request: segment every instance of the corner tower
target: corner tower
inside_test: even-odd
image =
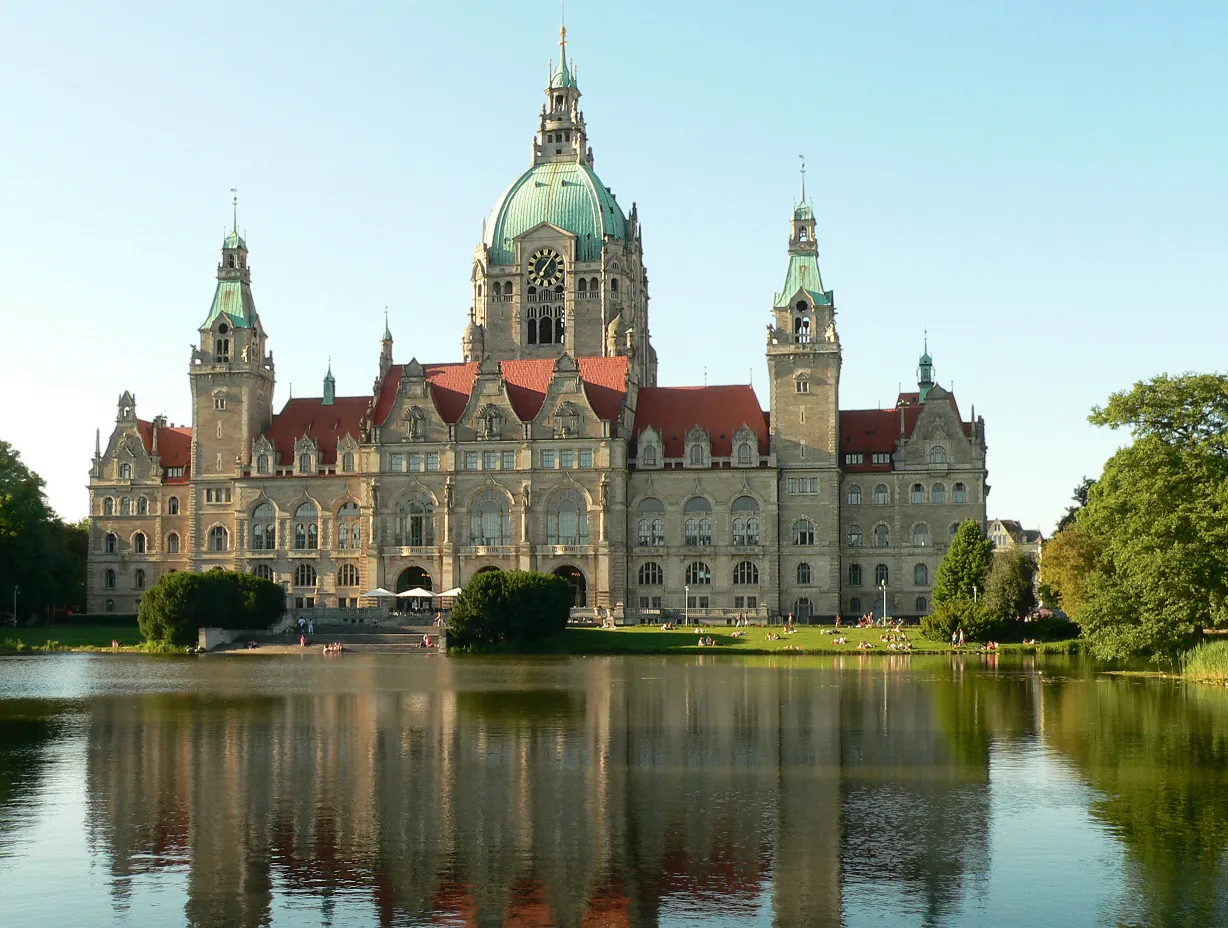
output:
[[[612,191],[596,175],[573,62],[567,60],[566,29],[561,29],[559,43],[560,58],[557,67],[551,65],[537,132],[532,143],[532,165],[503,192],[483,225],[482,241],[475,251],[472,275],[472,311],[465,332],[465,351],[476,349],[497,361],[528,357],[555,357],[564,352],[576,357],[630,356],[633,374],[641,385],[656,384],[656,357],[649,341],[647,279],[643,264],[641,232],[635,207],[626,215]]]

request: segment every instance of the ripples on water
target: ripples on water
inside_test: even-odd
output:
[[[0,925],[583,925],[1228,925],[1228,695],[1221,691],[1093,676],[1075,663],[939,658],[452,660],[433,657],[147,659],[134,655],[0,657]]]

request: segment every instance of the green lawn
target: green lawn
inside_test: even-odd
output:
[[[863,639],[873,645],[872,653],[894,653],[879,638],[885,631],[880,628],[841,628],[841,637],[847,638],[847,644],[834,644],[835,634],[822,634],[819,626],[804,626],[792,635],[784,635],[782,627],[735,629],[722,626],[704,629],[704,633],[717,643],[712,647],[700,647],[697,643],[699,636],[695,628],[664,631],[655,626],[632,626],[611,630],[569,627],[562,637],[533,646],[522,645],[481,649],[481,653],[545,653],[581,655],[608,654],[736,653],[740,654],[831,653],[867,653],[858,650],[857,643]],[[914,652],[950,652],[949,643],[925,640],[917,626],[905,629]],[[1031,646],[1003,644],[1000,650],[1034,650]],[[1039,646],[1043,650],[1063,650],[1065,642]],[[970,644],[963,651],[976,652],[979,646]],[[767,634],[780,634],[779,640],[767,640]],[[744,638],[730,635],[736,631],[745,632]]]
[[[118,640],[122,646],[131,647],[138,645],[143,640],[135,623],[122,626],[64,626],[6,627],[0,628],[0,650],[9,651],[21,649],[46,648],[48,642],[57,642],[60,649],[103,648],[109,650],[113,639]]]

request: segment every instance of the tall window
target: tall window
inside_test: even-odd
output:
[[[108,568],[104,574],[104,587],[108,589],[114,589],[116,585],[116,572],[112,569]]]
[[[918,523],[912,527],[912,544],[915,546],[930,546],[930,535],[928,527],[925,523]]]
[[[705,497],[691,497],[684,506],[684,544],[691,546],[706,546],[712,544],[711,529],[711,505]]]
[[[358,549],[361,545],[360,511],[357,504],[352,501],[347,501],[338,512],[338,547],[342,549]]]
[[[345,452],[342,459],[342,470],[345,472],[354,472],[354,456],[353,452]]]
[[[855,484],[848,486],[847,497],[848,503],[851,505],[860,505],[862,501],[862,493],[860,485]]]
[[[276,548],[276,519],[274,507],[271,503],[266,501],[257,506],[252,512],[250,519],[251,531],[251,549],[256,550],[270,550]]]
[[[315,586],[317,582],[317,574],[315,569],[311,564],[301,563],[296,566],[293,574],[294,580],[294,585],[302,587]]]
[[[733,501],[731,510],[734,517],[733,524],[733,543],[741,545],[758,545],[760,529],[759,514],[760,508],[758,502],[753,497],[745,496],[740,496]]]
[[[739,563],[735,566],[733,578],[733,583],[737,585],[757,585],[759,582],[759,571],[757,567],[753,562],[748,561],[744,561]]]
[[[796,546],[813,546],[815,533],[814,529],[814,525],[811,521],[803,519],[794,523],[793,530],[793,544]]]
[[[702,446],[698,444],[692,446],[691,451],[691,465],[702,466],[704,463],[704,450]]]
[[[752,456],[752,446],[748,443],[744,443],[739,444],[738,453],[738,461],[739,465],[747,466],[753,463]]]
[[[849,612],[856,615],[861,615],[861,601],[859,597],[851,597],[849,600]]]
[[[938,445],[934,445],[930,451],[929,460],[931,464],[941,464],[946,463],[946,458],[945,447]]]
[[[319,545],[319,519],[318,510],[314,502],[308,501],[299,506],[295,513],[294,520],[294,526],[295,548],[301,550],[317,549]]]
[[[215,552],[223,552],[229,550],[229,538],[227,529],[223,526],[215,526],[210,530],[208,544],[209,550]]]
[[[798,564],[796,571],[797,585],[810,585],[812,581],[812,573],[811,566],[806,562]]]
[[[925,491],[923,485],[919,483],[912,484],[910,492],[910,502],[915,505],[925,504]]]
[[[586,506],[583,500],[573,490],[566,490],[554,497],[549,508],[547,516],[548,543],[555,545],[587,545],[589,540]]]
[[[936,505],[944,505],[946,502],[946,488],[944,483],[936,483],[931,487],[930,496],[931,502]]]
[[[874,528],[874,543],[875,547],[884,548],[889,547],[890,541],[890,535],[888,526],[881,523]]]
[[[251,570],[252,574],[264,580],[273,581],[274,577],[271,565],[264,563],[260,563],[253,566]]]
[[[257,474],[268,474],[270,469],[270,457],[266,454],[262,454],[257,456]]]
[[[914,585],[921,586],[926,586],[929,582],[929,574],[927,564],[919,563],[914,566]]]
[[[103,498],[102,511],[103,516],[113,516],[114,512],[114,499],[110,497]]]
[[[648,562],[640,566],[638,572],[638,583],[642,586],[656,586],[663,585],[664,581],[664,573],[660,564],[653,562]]]
[[[847,542],[849,547],[860,547],[862,544],[862,533],[859,525],[854,524],[849,527],[847,535]]]
[[[120,516],[126,516],[131,514],[131,502],[130,498],[125,496],[120,499]]]
[[[359,572],[357,566],[353,564],[344,564],[339,569],[337,573],[337,586],[341,586],[350,587],[359,585]]]
[[[134,573],[134,585],[136,589],[144,589],[146,585],[146,574],[144,570],[138,568]]]
[[[146,553],[147,545],[147,541],[146,537],[143,533],[139,532],[133,536],[132,545],[134,553],[142,554]]]
[[[707,564],[698,561],[694,561],[687,565],[685,572],[685,584],[690,586],[699,585],[707,585],[711,584],[711,571]]]
[[[874,491],[874,503],[877,505],[886,505],[889,501],[889,494],[887,484],[876,484]]]
[[[178,554],[180,547],[180,540],[177,533],[172,532],[166,537],[165,549],[168,554]]]
[[[952,489],[952,502],[956,504],[965,504],[967,501],[967,493],[965,484],[961,483],[955,483]]]
[[[105,537],[104,551],[108,554],[113,554],[117,553],[118,541],[117,536],[112,533],[108,533]]]
[[[394,531],[394,543],[399,546],[428,546],[434,544],[433,529],[433,506],[429,498],[417,495],[403,502],[397,507]]]
[[[471,512],[471,544],[482,546],[497,546],[511,544],[511,519],[506,500],[503,495],[493,490],[487,490],[476,500]]]
[[[928,611],[927,602],[927,598],[924,596],[918,596],[915,601],[915,610],[920,614],[924,614]]]
[[[179,507],[179,499],[175,496],[170,496],[167,502],[168,515],[178,515],[180,510]]]
[[[861,564],[850,564],[848,570],[848,582],[850,586],[861,586],[863,582],[863,574]]]
[[[643,466],[651,467],[655,467],[657,463],[657,448],[653,445],[647,445],[643,450]]]
[[[889,571],[887,565],[881,563],[875,566],[875,586],[881,586],[889,582]]]
[[[661,546],[665,544],[664,522],[663,518],[664,506],[660,499],[648,498],[641,501],[637,507],[638,517],[638,544],[642,546]]]
[[[119,479],[124,480],[131,479],[132,473],[131,463],[121,463],[119,466]]]
[[[148,499],[143,496],[137,498],[136,515],[148,515]]]

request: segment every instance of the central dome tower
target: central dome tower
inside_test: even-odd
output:
[[[649,340],[647,320],[647,280],[642,261],[642,240],[634,203],[628,216],[594,171],[574,65],[566,59],[566,30],[560,29],[560,64],[551,68],[529,168],[505,189],[483,224],[482,242],[476,250],[472,276],[473,297],[472,323],[481,329],[483,353],[497,360],[530,357],[553,357],[565,352],[575,357],[629,355],[633,375],[642,386],[655,385],[656,359]],[[475,345],[471,331],[466,344]]]

